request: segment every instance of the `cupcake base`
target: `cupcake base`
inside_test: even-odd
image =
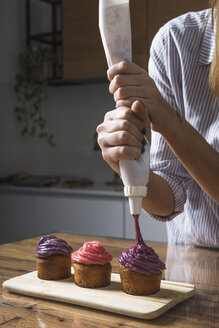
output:
[[[120,264],[120,275],[121,279],[122,289],[125,293],[138,296],[150,295],[155,293],[160,290],[160,284],[162,275],[162,271],[158,274],[150,276],[134,271],[132,271],[129,269]]]
[[[45,258],[37,258],[36,262],[37,266],[37,274],[38,278],[46,280],[57,280],[66,279],[70,277],[71,275],[71,258],[69,254],[69,256],[57,255],[52,255]]]
[[[90,288],[97,288],[104,287],[110,285],[111,279],[111,274],[112,268],[111,263],[107,263],[104,265],[100,265],[96,264],[88,265],[80,263],[77,263],[73,262],[74,272],[74,280],[75,284],[81,287]]]

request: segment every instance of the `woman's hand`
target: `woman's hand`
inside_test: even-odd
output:
[[[218,166],[219,160],[219,154],[200,134],[163,99],[154,82],[143,69],[133,63],[124,61],[114,65],[108,71],[108,77],[111,82],[109,88],[110,92],[114,94],[114,98],[118,106],[125,105],[130,105],[136,99],[141,100],[148,111],[148,115],[150,120],[152,129],[161,133],[175,154],[183,165],[194,179],[207,194],[217,203],[219,203],[219,186],[218,182],[219,174]],[[156,213],[153,209],[152,213]]]
[[[135,64],[131,62],[124,61],[119,63],[112,66],[107,72],[110,83],[109,89],[110,93],[114,94],[114,99],[116,102],[116,107],[126,106],[130,107],[133,102],[137,99],[144,103],[145,107],[148,109],[148,113],[151,123],[151,128],[155,131],[162,132],[170,123],[172,117],[175,117],[175,110],[163,99],[154,82],[149,76],[146,71]]]
[[[145,141],[144,134],[150,142],[150,126],[147,111],[144,106],[140,101],[135,101],[131,107],[120,107],[106,113],[103,123],[97,127],[98,139],[98,143],[102,151],[102,155],[105,161],[120,175],[119,160],[126,159],[135,159],[139,158],[144,149]]]

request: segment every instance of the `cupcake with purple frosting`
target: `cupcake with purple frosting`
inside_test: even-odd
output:
[[[166,269],[164,264],[159,258],[159,257],[152,248],[146,245],[143,240],[141,235],[137,219],[135,223],[136,231],[136,245],[124,250],[119,256],[118,260],[120,264],[120,273],[122,288],[122,290],[126,293],[139,296],[148,295],[152,294],[160,290],[160,285],[162,274],[162,270]]]
[[[71,253],[73,250],[71,246],[67,244],[67,242],[52,235],[46,235],[39,240],[38,246],[36,252],[36,256],[37,272],[38,278],[48,280],[57,280],[69,278],[71,274]]]

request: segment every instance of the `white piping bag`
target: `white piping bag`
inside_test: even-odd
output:
[[[123,60],[130,61],[132,60],[132,53],[131,30],[130,15],[129,0],[99,0],[99,27],[107,61],[109,67]],[[149,178],[150,162],[150,145],[146,138],[145,152],[136,160],[120,160],[119,164],[121,173],[121,177],[124,185],[124,195],[129,198],[129,205],[131,214],[139,215],[141,210],[143,197],[145,197],[147,193],[147,186]]]

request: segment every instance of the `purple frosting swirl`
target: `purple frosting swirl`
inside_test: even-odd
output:
[[[146,245],[143,240],[140,230],[138,220],[138,216],[134,215],[135,224],[136,238],[136,245],[126,249],[119,255],[118,260],[120,264],[126,267],[132,271],[140,272],[146,275],[152,275],[160,273],[165,267],[164,263],[159,259],[159,257],[152,248]]]
[[[126,249],[119,255],[118,259],[119,263],[133,271],[136,271],[142,273],[146,275],[152,275],[160,273],[165,267],[164,263],[159,259],[159,257],[152,248],[144,244],[137,244],[136,242],[136,245]]]
[[[67,242],[62,239],[59,239],[53,235],[47,235],[39,239],[38,247],[36,251],[36,257],[44,258],[52,255],[58,255],[69,256],[73,250],[71,246],[67,244]]]

